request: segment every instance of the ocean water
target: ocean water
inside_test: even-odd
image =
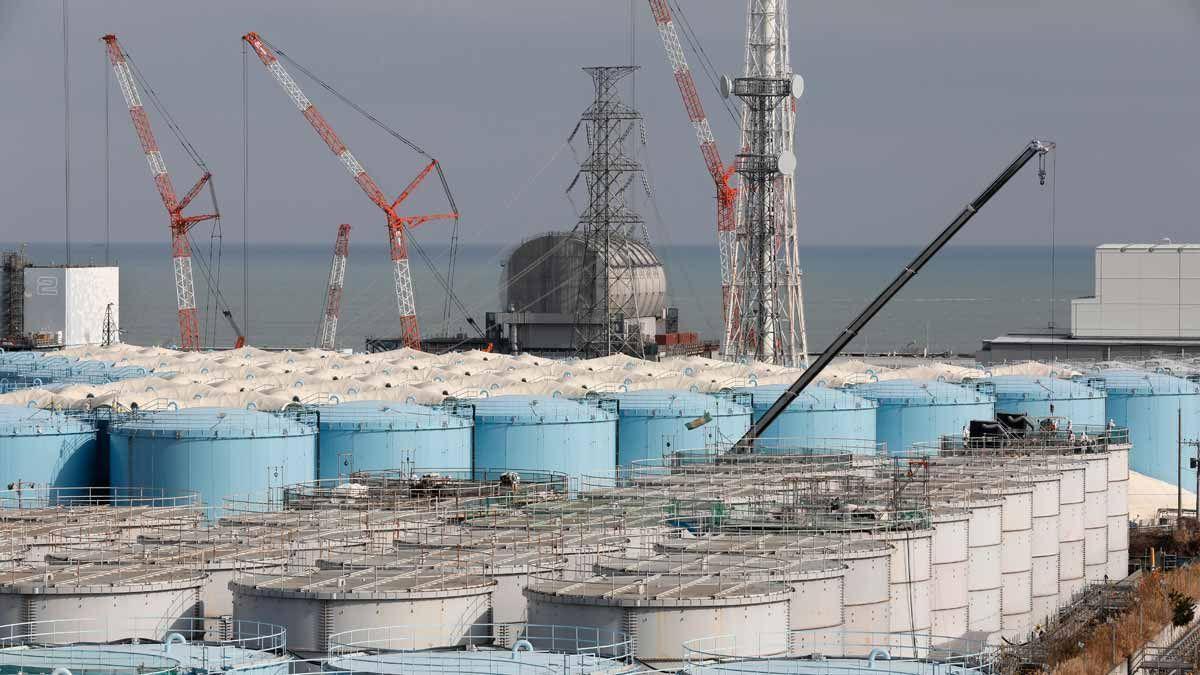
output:
[[[852,350],[886,351],[928,347],[934,351],[975,352],[982,340],[1016,329],[1045,327],[1050,319],[1050,260],[1046,247],[947,246],[851,346]],[[243,327],[252,345],[304,347],[313,345],[325,297],[331,247],[314,245],[272,246],[252,245],[249,250],[249,311]],[[810,350],[819,351],[882,289],[917,252],[903,247],[811,247],[801,252]],[[178,340],[170,247],[165,243],[111,244],[110,258],[121,266],[121,326],[126,343],[170,346]],[[391,265],[386,246],[352,242],[338,333],[338,345],[362,349],[365,337],[398,335],[398,321],[392,286]],[[679,307],[682,328],[716,340],[720,331],[720,288],[715,247],[658,247],[667,271],[671,305]],[[457,257],[455,293],[482,326],[484,312],[501,309],[500,267],[509,247],[498,245],[463,245]],[[1055,253],[1055,318],[1059,326],[1069,325],[1070,298],[1092,294],[1093,262],[1091,247],[1058,247]],[[445,292],[425,261],[415,257],[412,262],[420,324],[425,335],[470,331],[457,308],[452,308],[449,327],[442,321]],[[206,344],[230,346],[234,336],[215,305],[198,261],[210,257],[206,241],[197,243],[196,286]],[[213,269],[223,296],[239,322],[244,320],[241,246],[227,246]],[[62,244],[31,244],[28,252],[37,263],[64,262]],[[105,262],[103,244],[72,244],[72,262]],[[447,251],[425,245],[432,263],[445,275]]]

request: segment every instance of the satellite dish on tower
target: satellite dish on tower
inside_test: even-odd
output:
[[[719,86],[720,92],[723,98],[728,98],[732,95],[733,89],[733,80],[727,75],[723,75],[720,77]]]
[[[793,175],[797,165],[797,160],[796,156],[792,150],[784,150],[778,157],[777,165],[780,172],[786,175]]]
[[[792,95],[795,99],[799,99],[802,95],[804,91],[805,85],[803,77],[798,74],[793,74],[792,81]]]

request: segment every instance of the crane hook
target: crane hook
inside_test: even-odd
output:
[[[1039,155],[1039,166],[1038,170],[1039,186],[1045,186],[1047,174],[1046,163],[1046,153],[1042,151]]]

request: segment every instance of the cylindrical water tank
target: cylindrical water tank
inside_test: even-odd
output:
[[[595,405],[558,398],[527,396],[499,396],[474,400],[475,435],[473,465],[474,469],[537,469],[554,471],[566,474],[575,486],[582,477],[611,475],[616,467],[617,415],[611,410]]]
[[[994,399],[990,396],[973,389],[938,381],[887,380],[857,385],[850,390],[854,393],[878,403],[876,441],[886,444],[889,453],[902,453],[918,443],[937,443],[942,436],[961,434],[972,420],[992,420],[995,412]]]
[[[471,469],[472,424],[469,417],[453,414],[452,410],[388,401],[355,401],[318,408],[319,424],[317,477],[321,479],[335,478],[352,472],[417,467],[455,469]]]
[[[1065,457],[1058,465],[1060,476],[1059,559],[1059,605],[1068,603],[1085,584],[1085,482],[1086,466],[1084,462]]]
[[[1079,382],[1052,377],[1037,377],[1022,375],[1005,375],[985,378],[974,382],[977,389],[996,398],[996,413],[1025,414],[1035,418],[1058,417],[1066,418],[1076,425],[1105,425],[1105,393]]]
[[[1108,450],[1108,563],[1108,578],[1114,581],[1122,579],[1129,574],[1128,564],[1129,552],[1129,464],[1129,445],[1109,445]]]
[[[1031,584],[1032,622],[1036,625],[1043,625],[1044,619],[1053,614],[1058,605],[1060,550],[1059,551],[1060,477],[1057,471],[1037,469],[1022,477],[1022,481],[1033,486],[1031,562]]]
[[[890,612],[893,545],[882,541],[862,540],[848,542],[837,549],[842,563],[846,565],[844,599],[845,627],[847,631],[881,634],[889,632],[891,628]]]
[[[291,576],[245,575],[230,583],[235,618],[281,625],[287,629],[289,649],[307,657],[328,652],[330,635],[345,631],[392,625],[454,625],[458,633],[445,645],[437,641],[413,644],[410,648],[423,649],[453,645],[465,634],[482,634],[482,626],[489,623],[494,582],[491,578],[431,569],[396,570],[374,568],[369,573],[322,570]]]
[[[793,589],[790,610],[790,631],[802,631],[812,645],[831,644],[843,630],[844,614],[844,580],[846,566],[834,558],[794,556],[786,552],[768,556],[740,552],[731,554],[689,553],[654,553],[643,549],[635,557],[625,556],[602,557],[594,565],[595,574],[610,577],[641,577],[653,575],[664,575],[680,578],[718,574],[726,578],[736,578],[740,581],[772,581],[786,584]]]
[[[834,389],[812,384],[800,394],[759,438],[755,445],[769,452],[772,447],[780,450],[827,446],[831,440],[856,440],[859,448],[872,448],[876,439],[876,404],[846,390]],[[787,390],[787,385],[764,385],[734,390],[750,394],[755,419],[760,418],[779,398]]]
[[[0,488],[15,489],[19,487],[75,487],[101,485],[107,481],[107,476],[98,476],[98,466],[96,430],[91,424],[67,417],[57,412],[35,408],[3,405],[0,409]]]
[[[110,427],[110,479],[113,487],[153,487],[176,493],[192,490],[198,492],[202,501],[211,507],[222,505],[224,497],[240,494],[264,494],[279,486],[309,481],[315,478],[315,431],[311,427],[284,416],[236,408],[192,408],[183,410],[154,412],[137,415]]]
[[[968,555],[969,563],[967,571],[968,597],[968,631],[987,639],[1001,630],[1003,583],[1002,565],[1003,517],[1004,499],[998,495],[993,496],[976,492],[964,498],[958,504],[970,510],[968,529]]]
[[[138,617],[161,617],[162,625],[171,626],[175,620],[188,620],[199,616],[200,589],[205,575],[199,571],[180,566],[130,563],[123,565],[38,565],[0,571],[0,619],[5,625],[27,621],[63,621],[87,618],[115,637],[161,640],[164,632]]]
[[[916,648],[920,650],[927,649],[930,644],[932,620],[931,615],[931,604],[932,556],[934,529],[900,529],[870,534],[872,538],[890,543],[892,547],[890,590],[890,625],[891,643],[894,648],[902,650]]]
[[[1003,499],[1001,545],[1002,592],[1001,597],[1001,636],[1010,640],[1023,639],[1033,629],[1032,616],[1032,582],[1033,486],[1012,482],[997,487]]]
[[[618,406],[618,463],[623,467],[631,467],[635,461],[660,458],[676,451],[712,450],[725,451],[744,434],[750,424],[750,410],[745,406],[734,402],[731,398],[686,391],[658,390],[639,390],[612,395]]]
[[[1129,465],[1135,471],[1173,484],[1177,478],[1177,432],[1182,421],[1182,437],[1186,440],[1200,437],[1200,384],[1166,374],[1123,369],[1107,369],[1090,376],[1085,381],[1092,386],[1106,390],[1106,416],[1119,427],[1128,427],[1132,447]],[[1195,449],[1185,448],[1181,469],[1187,473],[1189,457],[1195,457]]]
[[[935,508],[932,518],[934,528],[932,558],[931,623],[934,646],[940,646],[945,642],[944,637],[954,641],[968,632],[969,599],[968,582],[970,549],[969,544],[970,510],[962,508]]]
[[[1102,582],[1108,574],[1108,471],[1109,457],[1103,451],[1080,455],[1085,462],[1084,553],[1085,579],[1089,582]]]
[[[635,659],[647,665],[666,670],[679,667],[684,660],[683,643],[697,635],[728,634],[740,640],[751,640],[761,632],[787,632],[792,589],[783,583],[754,581],[732,584],[717,575],[696,577],[596,577],[588,581],[542,580],[533,582],[525,591],[528,601],[528,624],[559,625],[570,617],[578,626],[626,633],[633,645]]]

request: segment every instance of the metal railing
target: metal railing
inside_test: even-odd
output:
[[[924,634],[918,636],[919,644],[910,643],[909,636],[888,633],[811,631],[759,633],[749,637],[730,634],[693,639],[683,643],[685,668],[681,671],[693,675],[707,675],[727,672],[798,673],[796,660],[803,659],[802,673],[816,675],[826,675],[877,672],[901,672],[911,675],[935,675],[959,671],[983,674],[995,672],[995,654],[985,643],[961,638],[937,637]]]
[[[405,654],[435,648],[510,649],[519,642],[526,641],[532,651],[590,657],[605,662],[628,664],[632,662],[632,642],[624,632],[591,627],[533,624],[522,622],[492,624],[488,623],[432,625],[404,625],[357,629],[334,634],[329,639],[329,660],[349,654],[389,655],[385,662],[391,665],[406,665]]]

